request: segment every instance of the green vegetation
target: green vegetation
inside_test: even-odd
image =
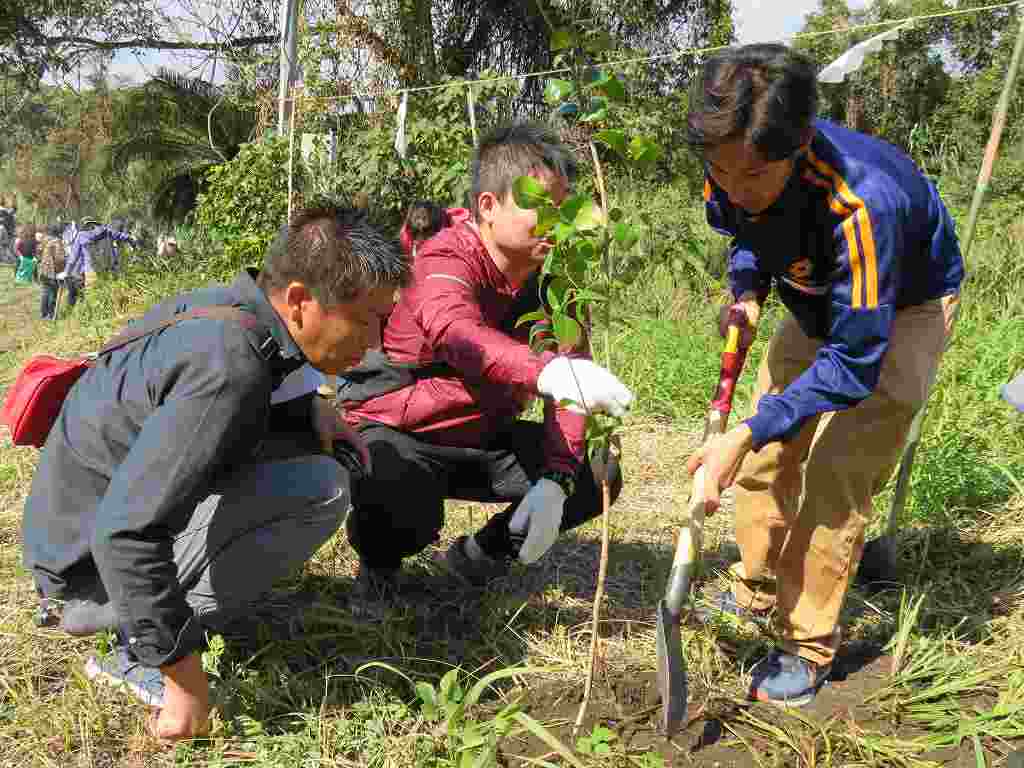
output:
[[[670,745],[653,732],[654,607],[665,584],[678,511],[690,492],[682,465],[692,448],[718,371],[717,304],[725,298],[723,240],[703,223],[700,166],[681,146],[685,61],[668,74],[627,67],[619,75],[625,99],[607,105],[624,134],[650,136],[665,150],[642,175],[623,162],[610,123],[593,120],[611,208],[629,212],[631,243],[611,322],[611,366],[636,392],[638,406],[619,428],[627,485],[611,516],[611,553],[591,714],[576,740],[570,728],[587,674],[599,533],[595,523],[561,539],[547,558],[480,593],[457,587],[424,556],[410,561],[397,599],[379,603],[354,596],[355,556],[340,535],[281,588],[282,601],[304,607],[294,622],[265,622],[245,636],[212,637],[203,664],[213,678],[217,713],[211,738],[166,751],[145,735],[143,711],[125,696],[86,681],[81,665],[101,643],[49,634],[30,625],[35,596],[20,563],[19,514],[38,454],[0,442],[0,642],[0,765],[191,766],[619,766],[710,765],[904,768],[946,765],[997,765],[1024,741],[1024,431],[1020,417],[998,398],[998,387],[1024,367],[1024,227],[1021,220],[1023,87],[1018,89],[992,186],[970,259],[959,325],[933,392],[899,544],[905,582],[876,594],[852,590],[844,614],[843,671],[809,712],[787,713],[744,702],[746,672],[772,641],[759,630],[733,622],[683,630],[693,693],[692,725]],[[34,352],[70,354],[94,349],[127,319],[173,292],[229,276],[258,258],[288,209],[287,142],[258,129],[203,175],[199,205],[177,231],[183,255],[173,263],[139,253],[117,279],[104,278],[62,322],[38,322],[36,288],[15,287],[8,271],[0,275],[0,388]],[[846,83],[825,91],[825,110],[903,145],[937,181],[959,221],[965,213],[1016,25],[1016,11],[918,25]],[[77,95],[44,86],[31,97],[40,109],[18,112],[16,129],[1,136],[0,182],[19,193],[25,221],[57,217],[74,198],[88,211],[150,210],[160,179],[211,158],[189,151],[172,161],[140,153],[111,172],[109,147],[129,137],[129,95],[98,80]],[[310,99],[296,115],[300,131],[338,131],[337,163],[331,165],[322,139],[307,162],[295,147],[295,203],[321,194],[367,194],[371,215],[393,228],[405,203],[425,196],[461,203],[471,140],[464,89],[456,88],[410,95],[409,156],[396,157],[392,112],[336,114]],[[943,9],[937,0],[873,3],[861,12],[831,0],[806,23],[813,30]],[[522,106],[522,93],[505,80],[476,89],[480,129]],[[728,511],[708,520],[706,579],[715,584],[734,555]],[[737,414],[749,411],[753,374],[782,308],[770,304],[737,397]],[[494,509],[451,503],[442,548]],[[822,63],[865,35],[858,33],[801,45]],[[702,41],[729,40],[728,19],[706,3]],[[468,73],[424,54],[418,76],[465,78]],[[184,144],[210,144],[191,115],[176,135]],[[590,137],[561,122],[587,169]],[[962,71],[951,78],[935,57],[956,55]],[[160,109],[177,114],[170,91],[159,92]],[[400,47],[408,53],[416,31],[403,27]],[[225,89],[233,108],[246,109],[233,85]],[[310,80],[318,95],[330,92],[330,79]],[[578,188],[595,192],[595,178],[586,171]],[[613,39],[608,58],[630,52]],[[875,500],[885,510],[891,488]]]

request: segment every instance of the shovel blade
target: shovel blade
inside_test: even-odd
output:
[[[687,713],[688,681],[678,621],[670,612],[665,600],[660,600],[657,610],[657,628],[656,632],[658,687],[662,705],[662,730],[669,739],[679,730]]]

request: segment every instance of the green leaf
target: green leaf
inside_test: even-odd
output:
[[[579,210],[576,216],[574,223],[576,230],[585,232],[600,228],[605,223],[603,213],[600,208],[593,200],[588,198]]]
[[[461,690],[457,683],[457,679],[459,670],[457,667],[448,671],[441,679],[439,685],[439,691],[441,700],[445,702],[453,701],[457,702],[461,697]]]
[[[558,211],[563,222],[570,224],[574,222],[579,211],[589,198],[584,194],[575,194],[565,199],[559,207]]]
[[[624,131],[615,129],[608,129],[594,133],[594,139],[604,144],[625,158],[629,157],[626,135]]]
[[[639,241],[641,234],[639,229],[625,221],[619,221],[613,228],[613,236],[615,240],[622,248],[626,250],[630,249]]]
[[[533,236],[542,237],[548,234],[558,223],[560,211],[556,209],[546,206],[538,209],[538,221],[533,230]]]
[[[613,208],[609,213],[609,219],[614,222],[619,222],[624,217],[624,213],[621,209],[617,208]]]
[[[415,690],[422,703],[430,705],[436,705],[436,695],[434,687],[431,683],[423,681],[415,683]]]
[[[532,176],[519,176],[513,184],[513,194],[516,205],[523,209],[535,209],[548,202],[548,194],[540,181]]]
[[[585,49],[592,54],[599,54],[609,50],[614,46],[614,42],[611,36],[606,30],[598,29],[590,34],[584,45]]]
[[[607,118],[608,110],[608,106],[607,99],[600,97],[595,97],[591,99],[589,110],[591,110],[579,118],[580,122],[594,122],[601,121]]]
[[[606,95],[613,101],[621,102],[625,100],[626,94],[624,86],[620,80],[615,76],[611,75],[606,83],[602,84],[601,88]]]
[[[553,233],[556,243],[561,243],[572,236],[576,230],[574,226],[560,221],[553,229]]]
[[[564,27],[553,30],[550,40],[550,50],[557,51],[572,47],[575,43],[575,37],[571,29]]]
[[[661,153],[660,147],[652,140],[643,136],[638,136],[633,138],[629,145],[629,157],[638,165],[648,165],[657,160]]]
[[[582,329],[579,323],[575,319],[564,314],[558,313],[553,316],[553,328],[555,335],[558,340],[560,345],[575,348],[579,343],[582,336]]]
[[[564,279],[554,279],[548,285],[546,291],[547,302],[551,309],[554,316],[562,311],[566,304],[566,295],[570,285]]]
[[[544,90],[544,98],[547,103],[552,104],[558,104],[562,102],[571,95],[574,89],[574,84],[570,81],[555,78],[548,80]]]
[[[538,309],[524,314],[517,319],[515,327],[520,327],[526,324],[548,319],[547,318],[547,314],[542,310]]]
[[[494,683],[500,680],[521,675],[537,672],[541,668],[521,667],[509,667],[488,674],[475,683],[466,695],[464,702],[467,709],[475,705],[485,690]]]

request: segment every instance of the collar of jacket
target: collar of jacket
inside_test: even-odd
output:
[[[304,356],[264,293],[255,282],[259,270],[251,268],[241,273],[234,281],[231,286],[245,308],[253,312],[261,324],[268,328],[279,348],[279,356],[285,360],[305,363]]]

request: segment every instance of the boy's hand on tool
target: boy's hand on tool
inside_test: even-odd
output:
[[[692,477],[702,465],[705,469],[704,502],[706,515],[710,515],[717,511],[720,505],[720,493],[732,485],[745,457],[751,448],[753,439],[751,430],[744,424],[740,424],[727,432],[710,440],[688,459],[686,469]]]
[[[756,335],[760,315],[761,307],[757,300],[756,295],[750,292],[746,292],[739,297],[735,304],[722,306],[719,315],[719,331],[723,339],[728,335],[728,324],[729,311],[734,306],[740,306],[746,313],[748,321],[747,327],[742,329],[740,339],[740,346],[745,349],[752,344]]]

